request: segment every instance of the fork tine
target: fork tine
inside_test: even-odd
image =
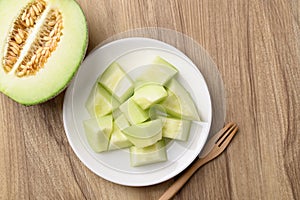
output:
[[[219,141],[229,128],[233,126],[235,124],[232,122],[227,123],[229,124],[225,124],[227,125],[223,127],[218,133],[222,132],[222,133],[217,139],[216,137],[215,143],[216,145]]]
[[[229,136],[227,140],[224,141],[222,145],[225,146],[227,146],[238,131],[238,127],[236,126]]]
[[[223,135],[226,133],[227,129],[231,127],[232,126],[231,122],[229,123],[221,129],[218,133],[218,134],[215,135],[216,137],[219,133],[219,136],[215,139],[214,144],[217,144]],[[220,134],[221,133],[223,134]]]
[[[223,128],[224,133],[223,131],[223,134],[216,140],[215,144],[217,144],[219,146],[223,143],[234,128],[237,127],[237,124],[236,124],[232,122],[228,124]]]
[[[227,145],[232,139],[237,132],[238,130],[238,128],[236,124],[234,125],[227,131],[226,132],[226,133],[222,138],[218,144],[218,147],[221,147],[223,144],[223,146],[227,146]]]

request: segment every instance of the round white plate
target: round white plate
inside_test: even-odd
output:
[[[75,153],[84,164],[93,172],[105,179],[118,184],[130,186],[144,186],[156,184],[167,180],[175,176],[181,172],[198,156],[206,141],[209,131],[212,117],[211,100],[207,86],[203,77],[197,68],[190,59],[177,49],[167,44],[160,41],[146,38],[126,38],[109,43],[92,51],[82,64],[76,76],[72,81],[67,90],[65,96],[63,108],[63,118],[65,131],[69,142]],[[128,149],[124,149],[101,153],[96,153],[92,151],[87,142],[82,122],[90,117],[85,107],[85,103],[90,92],[97,79],[112,62],[116,61],[128,72],[139,66],[143,65],[150,64],[156,56],[161,56],[175,66],[179,72],[177,79],[190,93],[194,100],[198,109],[202,122],[193,122],[192,125],[189,138],[187,142],[172,141],[167,146],[167,151],[168,161],[139,167],[130,167],[130,157]]]

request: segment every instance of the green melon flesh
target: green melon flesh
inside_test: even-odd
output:
[[[162,105],[158,104],[155,104],[151,106],[148,112],[149,112],[149,116],[151,120],[156,119],[161,116],[166,116],[168,115],[165,109]]]
[[[197,108],[192,98],[188,92],[186,90],[179,82],[174,79],[171,79],[166,86],[168,94],[167,98],[163,101],[162,100],[161,104],[166,110],[169,114],[175,117],[184,119],[189,120],[191,120],[200,121],[200,117],[199,117]]]
[[[145,83],[151,82],[152,83],[156,83],[161,85],[165,85],[169,80],[175,76],[178,72],[176,68],[161,57],[157,56],[153,62],[153,64],[141,66],[134,71],[132,75],[135,79],[135,88],[139,87]]]
[[[111,113],[115,108],[119,106],[119,102],[111,96],[109,92],[104,89],[101,85],[96,83],[96,84],[93,88],[86,102],[85,106],[89,113],[92,117],[98,116],[99,117],[104,116]]]
[[[109,116],[94,118],[90,119],[83,122],[84,127],[87,140],[91,148],[96,152],[100,152],[107,151],[109,143],[111,133],[113,128],[112,115],[107,115]]]
[[[116,125],[121,129],[119,130],[122,130],[130,126],[131,125],[124,114],[119,115],[116,119],[115,117],[115,121]]]
[[[136,124],[141,123],[145,121],[149,118],[149,116],[146,111],[145,111],[136,104],[132,99],[133,98],[129,98],[127,101],[122,104],[119,108],[123,113],[131,124]]]
[[[159,102],[167,96],[167,93],[163,86],[156,84],[148,84],[141,87],[134,91],[134,96],[133,94],[132,98],[143,110],[147,109],[155,103]]]
[[[118,118],[119,116],[123,114],[121,110],[120,111],[119,107],[115,109],[114,109],[112,113],[114,119]]]
[[[34,1],[30,0],[12,0],[6,1],[2,0],[0,3],[0,59],[0,91],[17,102],[26,105],[33,105],[44,102],[58,95],[67,85],[74,76],[84,57],[87,48],[88,40],[88,32],[87,25],[84,14],[79,5],[73,0],[45,0],[46,4],[45,14],[52,9],[57,9],[62,13],[63,27],[63,35],[60,39],[56,48],[41,69],[34,75],[26,77],[18,77],[15,75],[15,71],[18,66],[14,66],[12,71],[6,73],[3,69],[3,62],[6,49],[7,40],[14,22],[20,14],[21,10]],[[35,37],[39,28],[36,24],[30,34],[31,38]],[[42,24],[45,17],[40,17],[37,22],[37,24]],[[26,49],[22,49],[21,54],[22,55],[26,53]],[[28,45],[30,46],[31,40],[28,39]],[[23,58],[19,58],[21,63],[22,59]]]
[[[154,120],[138,124],[130,126],[130,127],[124,129],[123,132],[126,136],[134,145],[135,146],[140,148],[143,147],[149,146],[153,144],[162,139],[162,128],[163,124],[161,119],[158,119]]]
[[[117,124],[118,123],[114,123],[113,128],[114,126],[113,131],[110,138],[108,150],[114,150],[118,149],[127,148],[131,146],[132,146],[132,144],[128,139],[122,132]]]
[[[114,62],[104,71],[104,72],[97,81],[102,84],[118,101],[122,103],[132,95],[133,91],[133,83],[132,81],[127,75],[118,63]]]
[[[140,148],[133,146],[130,149],[130,154],[131,166],[135,167],[140,166],[156,163],[165,161],[167,160],[167,156],[165,144],[164,140],[161,140],[156,143],[150,146],[142,148]]]
[[[179,140],[183,141],[187,141],[189,134],[191,125],[191,121],[187,120],[178,119],[167,117],[158,117],[163,120],[162,136],[167,138]]]
[[[170,77],[169,80],[171,77],[172,79],[174,75],[177,74],[178,71],[177,70],[175,66],[174,66],[166,60],[159,56],[155,56],[157,57],[153,60],[153,64],[159,64],[167,66],[171,68],[170,72],[173,70],[173,73],[167,73],[171,76]],[[170,75],[173,74],[173,76]]]

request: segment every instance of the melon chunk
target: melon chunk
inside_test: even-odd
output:
[[[154,63],[152,64],[141,66],[134,70],[134,71],[130,72],[130,75],[134,81],[135,88],[137,88],[145,83],[154,83],[162,85],[165,85],[169,80],[175,76],[178,72],[176,68],[166,61],[159,57],[157,57],[154,61]]]
[[[124,129],[123,131],[126,136],[135,146],[140,148],[143,147],[149,146],[153,144],[162,139],[162,128],[163,124],[161,119],[155,119],[157,120],[153,120],[146,122],[130,126],[130,127]]]
[[[115,108],[119,106],[119,102],[109,94],[109,92],[104,89],[101,85],[96,83],[91,92],[86,102],[85,106],[89,113],[92,117],[101,117],[105,115],[110,114]]]
[[[161,116],[166,116],[168,115],[165,109],[162,105],[158,104],[155,104],[151,106],[148,112],[149,112],[149,116],[151,120],[156,119]]]
[[[118,101],[122,103],[132,95],[134,89],[132,80],[130,79],[118,63],[114,62],[103,72],[103,73],[98,80],[98,82],[104,86]]]
[[[113,150],[125,148],[132,146],[132,144],[128,139],[122,132],[119,127],[115,122],[113,125],[113,132],[112,132],[109,144],[108,150]]]
[[[112,115],[108,115],[108,116],[94,118],[87,120],[86,119],[83,123],[85,132],[87,140],[91,148],[96,152],[100,152],[107,151],[111,133],[113,128]]]
[[[123,114],[122,114],[118,116],[115,120],[116,125],[121,129],[119,130],[122,130],[130,126],[130,124],[125,115]]]
[[[177,70],[176,67],[175,67],[170,63],[166,60],[159,56],[156,56],[154,60],[153,61],[154,64],[159,64],[163,65],[168,66],[173,70],[175,70],[176,72],[173,71],[174,75],[177,74],[178,71]],[[168,74],[173,74],[171,73],[170,73]]]
[[[155,103],[159,102],[167,96],[167,93],[163,86],[156,84],[148,84],[141,87],[134,91],[134,96],[133,94],[132,98],[143,110],[147,109]]]
[[[191,121],[187,120],[173,118],[167,117],[159,117],[163,122],[162,132],[162,136],[167,138],[179,140],[183,141],[187,141],[188,138],[191,125]]]
[[[137,124],[146,121],[149,117],[149,116],[146,111],[145,111],[136,104],[132,99],[133,98],[129,98],[127,101],[122,104],[119,108],[123,113],[131,124]]]
[[[139,148],[135,146],[132,146],[130,149],[130,154],[131,166],[135,167],[140,166],[156,163],[165,161],[167,160],[167,156],[165,144],[164,140],[161,140],[156,143],[150,146],[142,148]]]
[[[163,101],[161,103],[162,107],[163,105],[166,110],[168,114],[175,116],[174,117],[190,120],[200,121],[200,117],[199,117],[197,108],[192,98],[188,92],[177,80],[173,79],[171,79],[166,86],[168,94],[167,98]]]

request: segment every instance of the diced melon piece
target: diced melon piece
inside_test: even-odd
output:
[[[121,129],[119,130],[122,130],[130,126],[130,124],[125,115],[123,114],[122,114],[118,116],[115,120],[116,125]]]
[[[169,114],[174,116],[175,117],[184,119],[189,120],[193,120],[200,121],[200,117],[199,117],[197,108],[191,96],[190,95],[182,85],[177,81],[175,79],[171,79],[166,86],[167,88],[168,95],[166,99],[161,102],[161,103]]]
[[[157,59],[153,62],[157,62],[155,64],[151,64],[138,67],[138,68],[133,71],[130,72],[130,75],[134,81],[134,84],[136,88],[146,82],[146,83],[150,82],[151,83],[156,83],[161,85],[165,85],[170,79],[174,77],[177,73],[178,72],[176,68],[170,64],[165,64],[168,62],[162,62],[161,60]]]
[[[129,78],[125,72],[118,63],[114,62],[103,72],[103,74],[99,77],[98,82],[100,83],[120,102],[122,103],[132,95],[134,89],[132,80]]]
[[[160,104],[167,112],[169,114],[180,118],[181,116],[181,105],[179,100],[177,96],[172,92],[168,89],[166,89],[166,90],[168,94],[166,98]]]
[[[133,98],[130,98],[122,104],[119,108],[124,114],[128,120],[131,124],[137,124],[146,121],[149,117],[146,111],[145,111],[135,103],[132,99]]]
[[[118,108],[116,109],[112,112],[113,119],[114,118],[115,119],[119,117],[119,116],[123,114],[123,112]]]
[[[83,123],[87,140],[91,148],[96,152],[102,152],[107,150],[111,133],[113,128],[112,115],[106,115],[108,116],[94,118],[87,120],[86,119]]]
[[[176,70],[176,74],[175,72],[176,75],[177,71],[176,67],[175,67],[170,63],[166,60],[159,56],[156,56],[154,60],[153,61],[154,64],[159,64],[169,66],[171,68]]]
[[[123,132],[126,136],[135,146],[140,148],[143,147],[149,146],[153,144],[162,139],[162,128],[163,124],[161,119],[157,119],[155,120],[154,120],[138,124],[130,126],[130,127],[124,129]]]
[[[167,156],[165,144],[164,140],[161,140],[156,143],[150,146],[142,148],[139,148],[135,146],[132,146],[130,149],[130,154],[131,166],[135,167],[140,166],[156,163],[165,161],[167,160]]]
[[[134,95],[132,97],[133,100],[144,110],[148,108],[155,103],[159,102],[167,96],[167,93],[163,86],[156,84],[148,84],[141,87],[134,91]]]
[[[108,115],[101,117],[97,117],[97,121],[100,127],[102,127],[102,129],[105,134],[110,136],[111,133],[113,129],[113,119],[112,115]]]
[[[132,146],[132,144],[128,139],[122,132],[116,123],[114,123],[113,128],[114,126],[111,136],[109,144],[108,150],[113,150],[125,148]]]
[[[191,125],[191,121],[188,120],[178,119],[167,117],[158,117],[163,120],[162,136],[167,138],[179,140],[183,141],[187,141],[188,138]]]
[[[151,106],[148,112],[149,114],[150,119],[153,120],[151,119],[156,119],[160,116],[167,116],[167,113],[165,109],[162,105],[158,104],[155,104]]]
[[[109,92],[105,90],[102,86],[96,83],[93,88],[86,102],[85,106],[92,118],[93,117],[101,117],[111,113],[115,108],[119,106],[119,102],[109,94]]]

